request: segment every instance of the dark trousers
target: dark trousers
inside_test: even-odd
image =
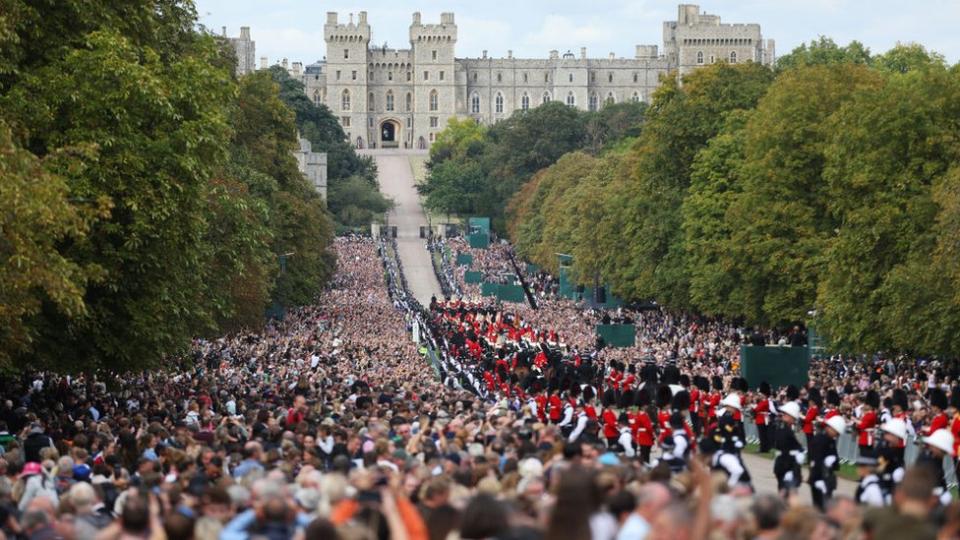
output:
[[[829,498],[831,494],[825,494],[811,483],[810,485],[811,491],[811,495],[812,501],[815,507],[821,511],[824,511],[826,502]]]
[[[652,446],[639,446],[639,455],[642,463],[649,463]]]
[[[766,453],[770,451],[771,445],[771,431],[769,425],[763,424],[765,425],[757,425],[759,439],[760,451],[762,453]]]

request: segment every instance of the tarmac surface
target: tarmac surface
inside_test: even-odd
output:
[[[420,227],[428,224],[417,192],[409,155],[424,155],[425,151],[397,150],[364,150],[357,153],[373,157],[378,167],[378,175],[381,191],[395,201],[395,207],[388,217],[388,224],[398,228],[397,247],[409,288],[416,299],[424,306],[428,305],[432,295],[443,297],[432,267],[429,253],[426,248],[426,240],[419,237]],[[773,460],[767,457],[751,454],[743,454],[743,460],[751,475],[757,493],[776,493],[777,483],[773,471]],[[845,479],[838,479],[837,495],[854,496],[856,483]],[[811,501],[809,484],[804,483],[798,493],[799,499],[807,504]]]

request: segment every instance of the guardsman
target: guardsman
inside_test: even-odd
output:
[[[759,444],[761,453],[765,453],[769,452],[771,445],[771,426],[772,422],[770,397],[771,391],[770,384],[766,381],[762,381],[759,386],[758,390],[760,395],[759,399],[753,407],[753,412],[754,420],[758,430]]]
[[[824,428],[813,436],[809,447],[810,463],[810,473],[808,481],[811,487],[812,501],[817,508],[823,511],[826,503],[832,496],[837,486],[836,473],[839,469],[839,459],[836,442],[839,436],[847,430],[847,424],[842,416],[835,416],[824,422]]]
[[[907,425],[904,420],[897,418],[893,418],[881,425],[880,430],[881,435],[877,443],[876,456],[878,463],[876,472],[880,479],[885,494],[888,498],[888,505],[892,502],[890,498],[896,487],[902,481],[905,471],[905,449],[903,445],[908,437]]]
[[[873,390],[869,390],[866,395],[862,407],[863,413],[856,427],[858,431],[858,446],[861,454],[869,454],[873,455],[874,435],[874,430],[876,429],[878,417],[876,411],[879,406],[879,395]]]
[[[645,388],[636,392],[636,401],[637,409],[629,420],[632,429],[633,439],[642,463],[649,463],[652,448],[655,436],[653,423],[646,409],[650,401],[650,394]]]
[[[931,421],[924,431],[924,435],[929,437],[939,429],[949,429],[949,420],[945,412],[948,405],[947,397],[943,390],[937,387],[930,388],[929,397],[930,407],[932,411],[932,417]]]
[[[953,436],[955,441],[954,452],[955,456],[960,455],[960,427],[960,387],[954,387],[951,392],[948,409],[948,413],[951,419],[950,427],[950,431]]]
[[[803,419],[800,407],[795,401],[790,401],[779,407],[780,419],[775,428],[774,439],[774,449],[777,453],[774,462],[774,474],[777,479],[779,492],[785,499],[796,490],[802,481],[802,466],[805,460],[805,453],[795,434],[796,424]]]
[[[807,395],[807,409],[803,421],[802,430],[805,436],[807,444],[807,448],[811,447],[812,441],[816,431],[816,427],[822,406],[822,398],[819,389],[815,388],[809,388]]]
[[[728,452],[724,449],[726,442],[718,431],[713,431],[704,436],[700,441],[699,446],[700,453],[705,461],[712,471],[720,471],[726,475],[728,488],[733,489],[743,485],[752,493],[753,487],[749,473],[738,452]]]
[[[737,454],[745,445],[745,435],[742,421],[736,420],[736,413],[742,410],[742,403],[740,395],[736,393],[730,393],[720,403],[723,409],[718,418],[716,431],[727,446],[727,451],[731,451],[736,450]]]
[[[953,436],[948,429],[940,429],[923,438],[924,449],[916,462],[916,466],[928,467],[934,474],[938,482],[934,492],[943,506],[949,505],[952,500],[952,495],[947,486],[943,465],[946,456],[954,457],[954,449],[955,441]]]

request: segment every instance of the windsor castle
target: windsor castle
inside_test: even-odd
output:
[[[323,61],[308,65],[283,63],[290,73],[304,83],[306,93],[316,104],[325,104],[340,122],[350,141],[359,148],[427,148],[452,117],[471,117],[488,125],[507,118],[514,112],[556,100],[584,110],[596,110],[604,105],[626,101],[648,101],[663,75],[675,71],[683,74],[711,62],[756,62],[771,66],[775,58],[773,40],[763,40],[759,24],[721,24],[719,16],[704,13],[695,5],[679,5],[677,20],[663,22],[663,50],[656,45],[636,45],[634,58],[589,58],[584,47],[577,53],[552,51],[546,59],[516,59],[510,51],[505,58],[489,58],[485,51],[480,58],[456,58],[457,27],[453,13],[443,13],[438,24],[424,24],[419,13],[414,13],[409,30],[410,49],[370,48],[371,30],[365,11],[342,22],[335,12],[328,13],[324,31],[327,55]],[[238,74],[256,70],[254,46],[248,27],[242,28],[240,37],[231,39],[238,53]],[[261,58],[260,68],[268,67],[266,58]]]

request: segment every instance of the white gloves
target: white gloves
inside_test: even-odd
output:
[[[824,460],[824,465],[828,468],[832,468],[833,466],[837,461],[837,457],[834,455],[829,455],[831,456],[827,456]]]
[[[794,452],[794,457],[798,465],[803,465],[805,461],[805,453],[801,451],[798,451]]]
[[[825,494],[827,493],[827,487],[824,480],[818,480],[814,483],[814,487],[818,490]]]
[[[789,471],[784,475],[783,481],[787,484],[792,484],[794,479],[794,476],[793,471]]]

